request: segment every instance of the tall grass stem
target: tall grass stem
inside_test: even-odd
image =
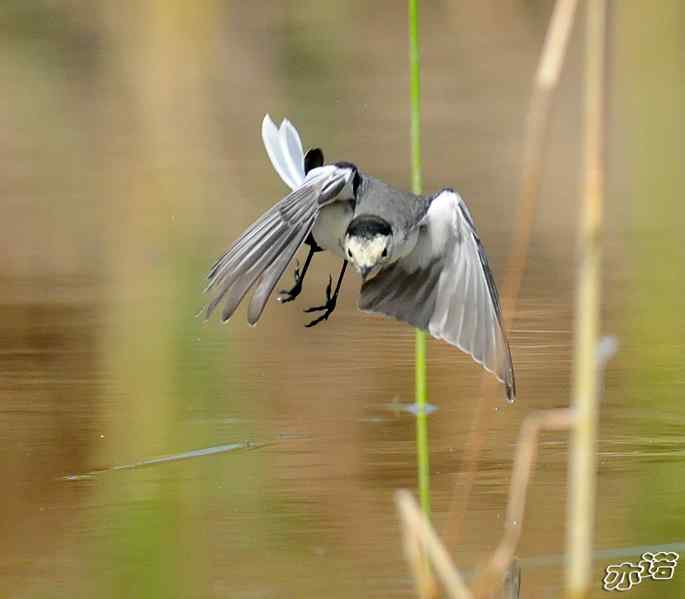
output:
[[[428,432],[426,409],[427,397],[426,332],[416,330],[415,367],[415,387],[417,410],[416,439],[417,449],[418,485],[421,508],[426,515],[430,515],[430,470]],[[411,156],[412,191],[417,194],[422,194],[421,130],[420,121],[421,103],[419,35],[419,0],[409,0],[409,48],[410,70]]]

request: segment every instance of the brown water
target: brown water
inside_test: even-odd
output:
[[[347,159],[398,186],[409,186],[405,6],[389,2],[166,3],[139,7],[111,2],[27,3],[11,0],[0,11],[4,27],[0,55],[5,110],[0,111],[0,282],[0,597],[229,597],[233,598],[412,597],[412,587],[401,551],[393,494],[399,488],[415,489],[414,417],[401,408],[413,401],[413,330],[400,324],[356,312],[359,281],[350,275],[333,319],[309,330],[303,308],[320,303],[328,274],[338,269],[335,259],[317,256],[299,301],[282,306],[272,300],[257,328],[248,327],[242,309],[228,326],[197,319],[206,269],[234,238],[284,192],[261,147],[258,127],[265,112],[294,121],[306,143],[322,145],[330,159]],[[682,180],[683,14],[678,1],[665,1],[656,8],[615,6],[613,18],[608,197],[602,332],[618,335],[620,352],[607,371],[601,414],[597,525],[594,596],[600,597],[604,567],[666,544],[685,543],[683,318]],[[511,340],[520,393],[515,405],[488,398],[478,419],[481,370],[456,349],[430,341],[430,432],[434,521],[458,564],[469,570],[485,559],[500,537],[519,424],[531,410],[569,405],[571,371],[582,54],[577,30],[551,130],[543,193]],[[456,187],[468,201],[501,283],[513,232],[526,102],[551,3],[525,1],[466,3],[441,1],[426,6],[423,27],[425,188]],[[522,597],[557,597],[562,595],[567,451],[567,434],[544,434],[521,540]],[[248,446],[189,459],[63,478],[167,455],[233,444]],[[685,575],[678,569],[672,581],[643,581],[630,597],[682,597]],[[472,480],[463,465],[474,443],[483,443]]]

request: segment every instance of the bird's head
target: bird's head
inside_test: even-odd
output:
[[[360,273],[363,279],[375,274],[386,264],[390,262],[392,255],[392,229],[388,222],[379,217],[371,215],[360,215],[353,219],[347,229],[344,240],[344,249],[346,257]]]

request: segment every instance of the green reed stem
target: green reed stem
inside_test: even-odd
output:
[[[430,472],[427,418],[425,408],[427,402],[426,351],[426,333],[417,329],[416,334],[415,367],[416,401],[417,407],[417,429],[416,434],[419,495],[421,508],[426,515],[430,515]],[[418,0],[409,0],[409,47],[410,69],[411,137],[412,191],[417,194],[422,193],[421,139],[420,122],[420,69]]]

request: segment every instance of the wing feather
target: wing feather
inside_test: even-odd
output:
[[[507,396],[512,401],[516,392],[514,375],[509,346],[502,328],[498,294],[486,256],[467,207],[456,193],[450,190],[445,190],[433,197],[427,212],[420,224],[419,238],[414,251],[362,285],[360,309],[394,317],[427,331],[433,336],[460,348],[505,384]]]
[[[308,185],[304,185],[287,196],[271,208],[252,225],[215,264],[208,275],[209,281],[206,291],[210,290],[222,282],[226,274],[235,268],[237,264],[241,262],[249,252],[261,247],[267,247],[274,243],[280,234],[284,232],[284,226],[297,226],[300,220],[306,220],[308,213],[317,208],[317,201],[308,196],[316,193],[321,181],[312,180]]]
[[[301,237],[299,229],[292,228],[287,230],[286,234],[280,239],[278,245],[274,245],[266,251],[258,255],[254,261],[247,267],[230,279],[222,291],[225,295],[224,307],[222,313],[222,321],[227,321],[233,314],[245,295],[248,291],[262,274],[277,258],[283,250]]]
[[[301,229],[299,236],[291,242],[262,274],[253,294],[248,310],[248,321],[250,325],[255,325],[259,319],[273,290],[297,251],[312,229],[315,222],[313,218],[307,225]]]
[[[229,320],[249,290],[256,285],[248,313],[248,321],[254,325],[261,315],[270,295],[285,269],[314,226],[321,207],[342,197],[330,197],[322,203],[322,191],[341,182],[351,182],[352,173],[349,168],[342,168],[333,165],[312,169],[305,179],[303,184],[277,203],[253,224],[213,266],[208,276],[209,280],[206,291],[213,291],[215,295],[206,307],[206,315],[208,319],[220,303],[225,301],[221,320]]]

